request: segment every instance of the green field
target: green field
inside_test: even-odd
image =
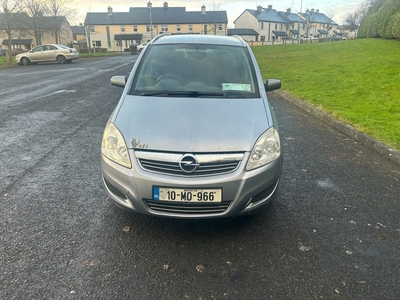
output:
[[[264,79],[275,78],[282,80],[282,89],[290,94],[307,102],[362,131],[395,148],[400,150],[400,42],[395,40],[367,39],[358,39],[337,42],[304,44],[293,44],[258,47],[252,48],[260,67]]]

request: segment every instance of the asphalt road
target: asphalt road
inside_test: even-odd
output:
[[[79,60],[68,65],[48,64],[0,69],[0,202],[1,208],[0,231],[0,299],[304,299],[400,299],[400,293],[400,167],[275,94],[269,96],[275,108],[285,146],[283,177],[276,200],[268,210],[252,217],[212,220],[179,220],[155,218],[123,212],[114,206],[103,191],[100,174],[100,145],[103,128],[123,89],[109,85],[111,75],[128,75],[136,56],[125,55],[118,57]]]

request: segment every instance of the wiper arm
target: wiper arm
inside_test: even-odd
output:
[[[159,91],[155,92],[151,91],[153,92],[143,92],[142,95],[145,96],[159,96],[163,95],[168,96],[183,96],[196,98],[197,97],[210,96],[214,96],[221,97],[225,95],[221,92],[208,92],[188,91]]]
[[[144,96],[154,96],[163,95],[167,96],[168,95],[168,91],[158,91],[156,92],[153,91],[149,92],[144,92],[139,94],[139,95]]]

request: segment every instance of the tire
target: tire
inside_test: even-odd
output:
[[[30,63],[30,62],[29,58],[25,57],[23,57],[22,59],[21,57],[20,64],[21,64],[25,66],[29,65]]]
[[[57,62],[60,63],[66,63],[66,61],[67,61],[65,57],[61,55],[60,55],[58,56],[57,57]]]
[[[72,61],[72,59],[68,59],[67,61],[66,59],[66,63],[71,63]]]

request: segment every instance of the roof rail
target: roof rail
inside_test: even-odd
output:
[[[241,36],[237,35],[232,35],[232,37],[233,37],[240,41],[240,43],[241,41],[243,45],[247,44],[243,38]]]
[[[172,34],[168,33],[162,33],[160,34],[159,34],[153,38],[152,42],[151,40],[152,43],[161,38],[164,36],[169,36]]]

